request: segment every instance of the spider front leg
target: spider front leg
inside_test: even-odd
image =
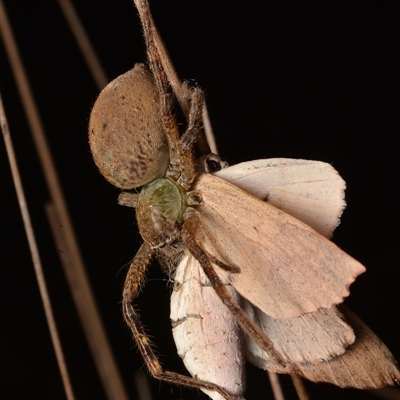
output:
[[[189,189],[193,181],[195,174],[195,164],[193,152],[193,146],[197,139],[202,128],[202,115],[204,95],[202,90],[198,88],[193,88],[191,92],[191,96],[189,117],[187,129],[182,136],[178,145],[180,164],[181,162],[181,176],[179,182],[187,191]]]
[[[179,98],[184,113],[188,120],[188,125],[185,133],[181,138],[175,117],[172,111],[173,93],[169,80],[170,73],[168,77],[163,65],[167,65],[168,71],[174,70],[159,37],[146,0],[134,0],[141,19],[149,63],[160,97],[160,116],[169,145],[170,167],[168,175],[175,180],[179,181],[185,189],[189,188],[195,176],[196,171],[194,158],[192,152],[192,147],[195,142],[202,127],[203,97],[203,92],[197,88],[191,88],[186,84],[180,85],[180,97],[184,96],[185,99]],[[179,83],[174,80],[176,91]]]
[[[174,178],[179,177],[180,166],[179,153],[177,146],[180,139],[179,130],[174,116],[172,113],[172,108],[173,96],[167,76],[163,68],[162,61],[162,57],[158,50],[155,42],[156,30],[149,8],[148,2],[143,0],[134,0],[136,6],[138,10],[141,19],[149,64],[156,86],[160,96],[160,104],[159,111],[161,120],[164,128],[168,143],[170,160],[170,176]]]
[[[202,128],[202,113],[204,101],[204,92],[199,88],[195,87],[190,90],[190,107],[189,112],[188,125],[186,131],[182,136],[180,140],[180,148],[182,153],[184,153],[190,149],[196,141],[198,134]]]
[[[131,264],[127,274],[123,290],[122,306],[124,319],[131,330],[136,343],[150,373],[154,378],[178,385],[200,389],[215,391],[228,400],[235,400],[235,397],[231,395],[217,385],[176,373],[164,370],[153,349],[154,345],[146,333],[143,325],[132,303],[137,296],[139,287],[144,278],[147,267],[150,262],[153,255],[154,251],[147,243],[143,243]]]

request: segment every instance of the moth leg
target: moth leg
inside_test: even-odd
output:
[[[201,166],[202,171],[213,174],[214,173],[228,167],[229,166],[228,162],[225,161],[221,159],[218,155],[211,153],[204,156],[200,157],[199,161]]]
[[[224,285],[212,266],[209,258],[206,253],[197,242],[195,238],[195,234],[198,224],[198,214],[192,214],[184,223],[182,230],[182,238],[187,247],[194,257],[198,260],[215,291],[222,301],[234,316],[244,331],[252,337],[262,349],[268,353],[274,360],[283,366],[287,365],[286,364],[284,357],[276,350],[273,344],[260,328],[254,323],[240,307],[233,302],[231,297]]]
[[[152,257],[154,252],[147,243],[143,243],[132,262],[127,274],[123,290],[122,306],[124,319],[131,330],[136,343],[148,369],[149,372],[154,378],[171,383],[199,389],[203,389],[217,392],[228,400],[235,400],[235,397],[231,395],[217,385],[176,373],[164,370],[153,349],[154,345],[146,333],[143,325],[140,320],[139,316],[135,310],[132,303],[137,296],[140,284],[144,277],[148,265]]]

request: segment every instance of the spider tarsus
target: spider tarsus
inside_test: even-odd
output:
[[[202,128],[202,114],[204,99],[204,95],[203,91],[199,88],[196,87],[192,89],[191,98],[191,105],[187,130],[180,140],[180,147],[182,152],[186,152],[190,150],[196,141],[197,137],[199,133]]]

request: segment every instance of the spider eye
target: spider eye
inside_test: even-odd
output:
[[[158,179],[143,187],[139,195],[136,209],[137,220],[141,237],[155,249],[166,244],[170,243],[179,236],[180,229],[180,225],[183,221],[183,212],[185,208],[184,202],[177,184],[168,179]]]
[[[94,160],[102,175],[115,186],[125,189],[130,189],[144,185],[165,175],[169,162],[169,152],[166,138],[159,115],[159,96],[151,75],[147,68],[142,64],[136,64],[133,69],[118,77],[107,85],[100,94],[95,103],[91,113],[89,127],[89,141]]]

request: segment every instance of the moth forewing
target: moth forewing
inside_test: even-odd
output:
[[[344,196],[345,183],[335,169],[328,164],[319,161],[284,159],[266,159],[241,163],[219,171],[215,174],[258,198],[264,200],[304,222],[321,234],[327,237],[332,236],[334,230],[340,221],[340,216],[345,205]],[[321,309],[315,312],[296,317],[283,319],[274,319],[266,314],[246,300],[242,298],[242,306],[246,313],[261,326],[266,335],[271,339],[278,351],[292,363],[307,362],[319,362],[343,353],[348,345],[354,342],[355,336],[352,328],[344,322],[342,314],[334,306],[330,309]],[[261,350],[247,334],[245,338],[248,358],[252,360],[259,358],[268,358],[265,352]],[[251,347],[252,352],[248,354]]]
[[[198,262],[187,250],[176,271],[174,289],[171,296],[171,314],[172,330],[177,350],[190,374],[202,380],[214,383],[223,388],[237,399],[242,399],[245,387],[244,366],[244,358],[241,332],[236,320],[223,303],[205,276]],[[223,400],[222,396],[218,392],[201,389],[214,400]],[[234,303],[239,304],[239,295],[230,284],[228,289]]]
[[[267,314],[275,318],[288,318],[316,311],[321,308],[329,308],[341,302],[349,293],[349,286],[359,274],[366,270],[363,266],[309,226],[274,207],[252,196],[226,181],[209,174],[203,174],[195,181],[194,190],[201,194],[202,201],[197,210],[201,216],[196,234],[196,240],[204,250],[227,265],[239,268],[241,273],[227,272],[215,265],[221,275],[226,277],[240,294]]]

